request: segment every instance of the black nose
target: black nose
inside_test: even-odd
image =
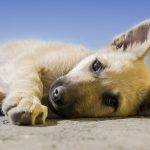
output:
[[[49,107],[51,112],[53,112],[59,116],[64,117],[68,117],[72,116],[74,108],[74,100],[70,99],[71,97],[71,92],[67,85],[66,84],[62,84],[61,80],[57,79],[59,80],[57,80],[51,85],[49,93],[49,102],[48,100]]]
[[[52,94],[51,98],[52,96],[52,101],[59,106],[63,105],[64,103],[64,88],[62,86],[58,86],[60,87],[55,87],[57,88],[53,89]]]

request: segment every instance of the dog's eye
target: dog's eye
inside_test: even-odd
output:
[[[119,96],[120,95],[116,94],[105,92],[107,93],[103,93],[102,98],[102,103],[105,105],[110,106],[115,108],[115,110],[118,108],[119,102],[118,103]]]
[[[97,59],[93,62],[92,67],[92,69],[94,72],[98,72],[104,70],[105,68],[105,66]]]

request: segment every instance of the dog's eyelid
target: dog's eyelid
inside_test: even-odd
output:
[[[93,62],[97,60],[98,61],[103,65],[105,66],[104,60],[102,58],[98,58],[96,57]]]
[[[110,64],[109,66],[104,58],[95,58],[99,61],[100,61],[104,68],[105,69],[108,67],[110,67]]]
[[[91,71],[97,74],[98,74],[103,71],[106,67],[106,65],[104,65],[104,63],[100,60],[97,58],[96,57],[92,63],[91,67]]]

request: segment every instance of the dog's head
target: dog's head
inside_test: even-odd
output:
[[[105,48],[105,51],[100,51],[84,59],[72,70],[69,73],[55,81],[52,86],[50,92],[50,100],[51,106],[54,111],[60,115],[64,116],[73,117],[97,117],[120,116],[126,116],[140,114],[144,115],[146,114],[150,114],[150,76],[148,67],[144,64],[144,59],[150,49],[150,43],[149,39],[150,33],[150,21],[147,21],[133,28],[129,31],[117,37],[113,41],[109,46]]]

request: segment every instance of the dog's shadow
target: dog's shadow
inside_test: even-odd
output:
[[[146,119],[150,119],[150,116],[135,116],[131,117],[109,117],[105,118],[107,117],[103,118],[62,118],[54,117],[50,117],[47,119],[45,124],[43,125],[38,124],[40,125],[30,126],[27,127],[45,127],[52,126],[56,126],[63,121],[67,120],[67,121],[71,120],[69,121],[85,122],[96,122],[100,121],[99,122],[114,120],[114,121],[117,120],[133,119],[142,119],[142,118]],[[1,120],[2,124],[10,124],[10,123],[7,119],[6,120],[4,116],[0,116],[3,118]]]
[[[41,127],[50,126],[54,126],[58,125],[61,121],[67,120],[80,122],[95,122],[100,121],[98,122],[105,121],[115,120],[113,121],[118,120],[133,119],[142,119],[142,118],[146,119],[150,119],[150,116],[136,116],[132,117],[114,117],[100,118],[74,118],[68,119],[70,118],[57,118],[49,119],[51,118],[47,119],[47,120],[45,124],[46,125],[37,125],[35,126]]]

